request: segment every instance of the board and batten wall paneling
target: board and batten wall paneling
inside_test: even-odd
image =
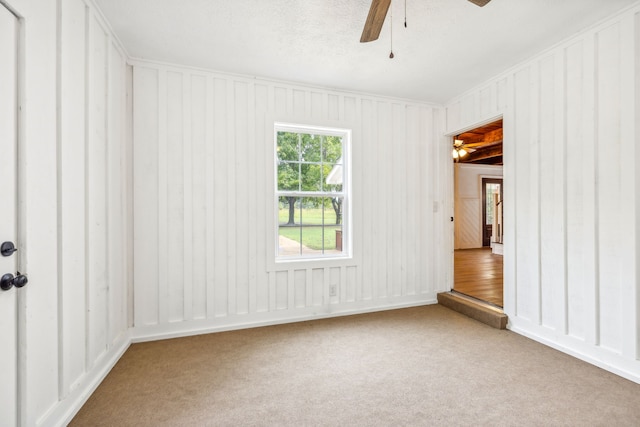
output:
[[[39,420],[58,400],[58,360],[59,327],[57,320],[59,292],[56,281],[58,275],[56,229],[57,142],[56,101],[56,18],[57,12],[55,2],[36,3],[24,0],[11,0],[10,7],[21,18],[18,39],[18,156],[18,213],[17,260],[19,270],[28,275],[29,283],[16,293],[18,351],[17,374],[18,378],[17,397],[18,422],[25,425],[36,425]],[[15,328],[17,323],[9,323],[1,328]]]
[[[126,55],[91,1],[61,0],[58,4],[58,104],[57,181],[58,301],[57,306],[58,328],[58,370],[52,373],[59,393],[48,402],[47,417],[26,422],[30,425],[52,425],[67,422],[127,347],[129,343],[128,294],[128,229],[129,224],[127,203],[130,185],[127,179],[126,162],[127,143],[126,132]],[[53,348],[46,352],[47,356],[57,351]]]
[[[442,109],[427,104],[337,92],[142,61],[133,61],[134,263],[135,336],[138,340],[271,323],[434,302],[436,292],[450,287],[438,264],[431,261],[440,249],[437,229],[443,226],[447,209],[433,209],[444,205],[446,181],[438,179],[440,161],[448,150],[441,137],[444,126]],[[275,263],[273,258],[275,247],[273,162],[274,154],[273,125],[275,119],[292,123],[352,128],[352,207],[353,259],[335,261]],[[331,296],[328,289],[335,285],[338,294]]]
[[[144,188],[144,191],[135,191],[133,199],[134,229],[134,276],[135,294],[144,295],[146,302],[134,305],[134,324],[138,326],[157,324],[159,320],[158,313],[159,291],[165,289],[167,263],[163,259],[159,259],[160,239],[158,224],[161,217],[166,221],[166,207],[163,203],[164,211],[160,211],[159,174],[160,165],[166,165],[166,139],[159,136],[159,122],[160,110],[158,102],[159,96],[159,74],[157,69],[137,67],[133,75],[134,99],[140,97],[146,100],[145,106],[135,101],[132,108],[136,124],[133,129],[133,138],[136,142],[133,146],[133,184],[138,188]],[[163,157],[158,156],[160,151],[164,152]],[[161,246],[166,249],[166,243]]]
[[[116,43],[112,42],[108,45],[107,114],[106,180],[107,200],[107,250],[108,293],[109,297],[107,315],[108,327],[106,340],[108,348],[126,332],[129,326],[128,311],[128,288],[130,283],[127,278],[127,272],[130,267],[127,249],[129,237],[126,226],[130,220],[127,215],[127,194],[131,191],[130,183],[127,179],[126,162],[127,132],[126,115],[126,58]]]
[[[446,133],[453,134],[499,117],[504,116],[505,254],[505,308],[512,329],[636,381],[640,383],[640,313],[638,271],[640,224],[638,186],[638,140],[640,53],[640,6],[636,6],[560,44],[451,101],[446,107],[447,115]]]
[[[64,90],[66,103],[60,110],[59,119],[60,134],[59,149],[59,211],[59,262],[64,268],[59,268],[59,280],[65,283],[60,296],[59,311],[66,314],[61,316],[63,335],[60,343],[62,375],[60,389],[66,395],[84,373],[86,368],[86,358],[84,352],[86,348],[85,295],[85,258],[84,254],[85,238],[85,132],[86,114],[85,109],[86,67],[77,64],[85,64],[86,43],[85,28],[86,5],[82,1],[66,0],[62,4],[65,12],[61,16],[61,43],[66,47],[60,58],[60,91]]]

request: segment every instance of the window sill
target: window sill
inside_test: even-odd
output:
[[[337,256],[317,258],[310,257],[308,258],[294,258],[290,259],[284,258],[277,258],[270,263],[270,271],[278,271],[294,269],[306,269],[323,268],[340,267],[353,266],[355,263],[354,257],[350,255],[344,255],[342,256]]]

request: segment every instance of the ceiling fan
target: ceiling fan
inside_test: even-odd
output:
[[[475,151],[477,150],[469,147],[465,147],[465,145],[464,141],[456,138],[454,140],[452,153],[452,157],[457,161],[461,158]]]
[[[385,18],[391,2],[391,0],[372,0],[371,6],[367,17],[360,41],[361,43],[377,40],[381,31]],[[490,0],[467,0],[481,7],[486,5]]]

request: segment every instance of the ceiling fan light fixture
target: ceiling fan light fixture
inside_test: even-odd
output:
[[[454,140],[453,144],[452,155],[453,159],[457,160],[467,155],[468,151],[464,148],[464,141],[456,137]]]

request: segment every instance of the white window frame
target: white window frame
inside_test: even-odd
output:
[[[307,261],[321,261],[352,258],[351,207],[351,153],[352,133],[351,129],[298,124],[279,122],[274,122],[274,132],[273,136],[274,150],[274,176],[273,180],[274,196],[274,207],[275,263],[281,263]],[[284,132],[331,136],[338,136],[342,138],[342,191],[338,192],[281,191],[278,188],[278,132]],[[279,256],[279,201],[282,196],[306,197],[333,196],[339,196],[343,198],[342,213],[342,253],[320,253]]]

